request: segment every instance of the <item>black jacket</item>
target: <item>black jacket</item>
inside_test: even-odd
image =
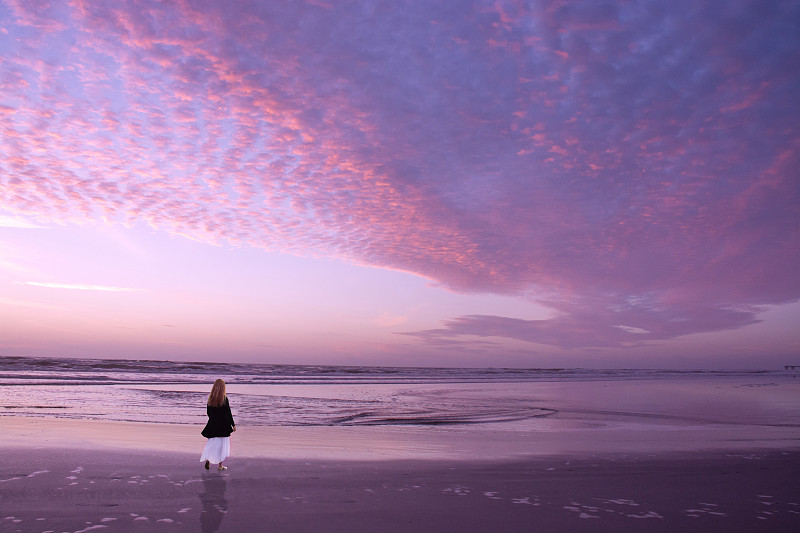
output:
[[[205,427],[201,433],[205,438],[222,437],[229,437],[235,424],[230,408],[227,396],[223,405],[218,407],[207,406],[207,414],[209,419]]]

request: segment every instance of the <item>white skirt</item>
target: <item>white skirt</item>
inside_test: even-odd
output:
[[[212,463],[216,464],[220,463],[230,455],[230,437],[216,437],[209,439],[202,453],[200,460],[204,461],[208,460]]]

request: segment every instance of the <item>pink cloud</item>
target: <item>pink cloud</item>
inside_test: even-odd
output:
[[[456,290],[518,294],[547,303],[560,315],[549,321],[529,322],[493,317],[460,317],[418,337],[428,339],[472,333],[570,345],[613,345],[737,327],[754,322],[758,308],[800,298],[797,166],[798,130],[796,39],[786,25],[797,16],[796,8],[783,2],[762,10],[747,2],[719,3],[717,9],[678,3],[666,18],[636,2],[618,6],[553,2],[542,6],[397,2],[372,11],[355,2],[321,6],[303,3],[137,2],[106,3],[78,0],[35,10],[20,2],[9,4],[9,32],[22,38],[2,40],[0,198],[9,208],[50,220],[144,222],[205,241],[228,241],[292,253],[336,256],[360,263],[415,272]],[[622,310],[620,302],[645,298],[649,303],[637,318]]]

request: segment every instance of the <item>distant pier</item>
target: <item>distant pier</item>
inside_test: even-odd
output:
[[[800,370],[800,365],[785,365],[785,370]]]

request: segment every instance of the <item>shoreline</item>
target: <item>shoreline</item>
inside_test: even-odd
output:
[[[501,424],[487,424],[480,426],[239,426],[231,439],[233,457],[279,459],[350,459],[355,460],[434,459],[457,460],[511,460],[529,457],[558,457],[624,453],[641,455],[746,450],[800,450],[800,428],[793,425],[667,424],[630,424],[622,422],[591,423],[586,421],[551,419],[543,422],[539,430],[515,430]],[[199,433],[203,426],[158,423],[125,422],[79,419],[2,416],[3,438],[0,449],[11,447],[50,449],[90,447],[94,449],[167,452],[199,454],[206,441]]]

